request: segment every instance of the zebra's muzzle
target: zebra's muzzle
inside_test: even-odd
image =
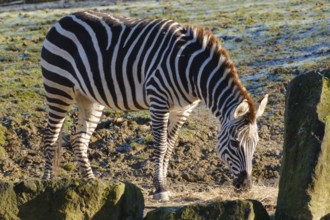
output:
[[[242,191],[249,191],[252,187],[252,177],[249,175],[248,175],[246,171],[242,171],[234,181],[233,184],[235,186],[237,190]]]

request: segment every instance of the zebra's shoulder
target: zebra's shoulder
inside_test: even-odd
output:
[[[185,27],[186,31],[186,35],[200,44],[203,49],[208,50],[213,50],[216,55],[217,53],[219,57],[223,57],[223,64],[228,71],[229,75],[232,77],[233,81],[236,85],[247,102],[249,106],[250,110],[249,119],[251,121],[255,121],[256,117],[256,109],[253,101],[250,95],[239,79],[239,75],[226,49],[221,45],[220,41],[212,32],[207,29],[200,27],[190,25]]]
[[[215,47],[215,49],[219,50],[223,49],[219,40],[211,31],[203,27],[191,25],[189,25],[185,27],[186,31],[186,36],[190,37],[197,41],[198,42],[205,48]]]

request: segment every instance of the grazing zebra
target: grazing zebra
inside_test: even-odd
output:
[[[88,160],[87,151],[90,139],[99,121],[105,106],[124,111],[150,110],[155,148],[155,173],[154,178],[155,192],[154,199],[167,200],[169,194],[166,182],[168,164],[179,130],[189,115],[200,101],[204,102],[220,122],[221,127],[216,148],[222,160],[230,167],[236,178],[235,184],[237,188],[251,187],[252,159],[258,140],[256,119],[263,114],[267,101],[267,95],[256,106],[238,78],[237,73],[226,51],[209,31],[191,26],[185,27],[171,20],[155,19],[138,19],[106,14],[95,11],[86,11],[72,14],[63,18],[50,29],[43,46],[41,56],[42,73],[49,113],[48,123],[44,138],[44,145],[46,153],[46,163],[43,179],[52,178],[52,162],[54,154],[54,145],[59,135],[65,116],[74,100],[78,103],[79,113],[76,131],[71,140],[73,150],[83,176],[90,179],[94,177]]]

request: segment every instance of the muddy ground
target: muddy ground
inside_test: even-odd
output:
[[[46,109],[40,68],[38,64],[40,50],[47,31],[58,19],[72,12],[91,8],[129,16],[173,19],[184,24],[192,24],[206,27],[214,33],[228,50],[244,84],[256,100],[269,93],[269,104],[264,115],[258,122],[260,139],[254,158],[253,176],[255,185],[251,192],[243,194],[236,193],[231,186],[232,176],[227,167],[221,163],[214,149],[219,126],[216,120],[203,105],[197,108],[182,129],[170,164],[168,179],[172,193],[172,202],[159,203],[152,200],[152,185],[153,165],[150,159],[153,149],[150,118],[147,112],[123,113],[107,109],[92,139],[89,151],[89,157],[95,174],[99,178],[133,182],[140,186],[145,194],[147,208],[165,205],[178,205],[201,201],[220,200],[242,198],[259,199],[271,214],[275,211],[278,181],[281,164],[284,126],[285,96],[287,85],[293,77],[306,71],[330,68],[330,3],[326,1],[248,1],[194,1],[180,1],[108,2],[102,1],[59,4],[57,3],[0,7],[0,180],[18,181],[28,178],[41,178],[44,165],[42,144],[42,136],[46,122]],[[56,175],[60,178],[69,178],[78,177],[69,141],[77,111],[74,107],[67,118],[59,146]]]

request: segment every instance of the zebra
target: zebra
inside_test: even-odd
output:
[[[52,179],[52,161],[54,156],[55,144],[70,106],[76,101],[79,111],[76,131],[71,137],[71,145],[82,175],[86,179],[95,179],[89,162],[87,152],[90,139],[101,117],[105,107],[122,111],[130,111],[149,110],[154,141],[154,200],[169,200],[169,192],[166,180],[169,161],[180,129],[195,107],[201,102],[207,106],[219,122],[221,127],[215,147],[221,160],[228,165],[234,176],[234,185],[239,189],[249,189],[252,185],[252,159],[258,140],[257,118],[263,114],[268,100],[267,94],[255,105],[250,95],[239,79],[238,74],[227,52],[221,45],[218,39],[209,31],[203,28],[190,25],[184,26],[172,20],[160,19],[141,19],[109,14],[93,10],[87,10],[70,14],[62,18],[49,30],[42,48],[40,61],[48,111],[48,123],[45,130],[43,146],[45,150],[45,169],[42,179]]]

